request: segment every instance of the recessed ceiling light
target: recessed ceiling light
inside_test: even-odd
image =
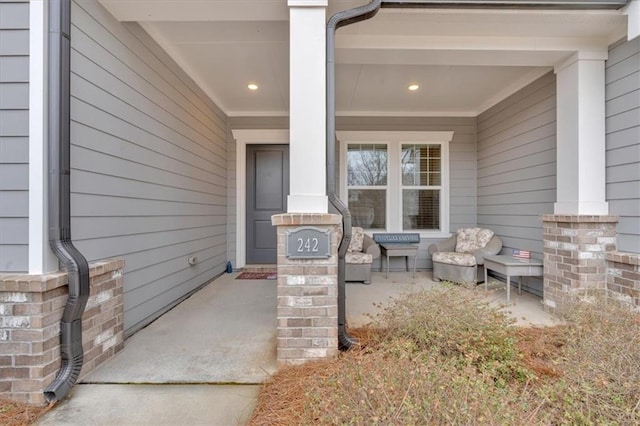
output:
[[[419,89],[419,85],[417,84],[412,84],[408,86],[408,90],[411,91],[417,91]]]
[[[251,83],[247,85],[248,89],[253,91],[258,90],[258,85],[254,83]]]

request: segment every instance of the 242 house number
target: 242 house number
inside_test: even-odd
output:
[[[298,238],[297,241],[298,244],[297,249],[297,253],[319,253],[319,242],[318,238]]]
[[[322,258],[326,259],[330,257],[330,236],[331,232],[327,230],[316,229],[311,227],[306,227],[286,232],[286,257],[294,259],[307,259]]]

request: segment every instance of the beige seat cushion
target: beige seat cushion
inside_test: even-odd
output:
[[[493,237],[494,236],[494,232],[488,229],[478,228],[462,228],[457,231],[455,251],[459,253],[471,253],[486,246]]]
[[[373,257],[371,254],[359,252],[348,252],[345,257],[345,262],[349,264],[369,264],[373,262]]]
[[[475,257],[471,254],[467,253],[447,252],[437,252],[432,254],[432,258],[433,262],[462,266],[476,266],[476,261]]]

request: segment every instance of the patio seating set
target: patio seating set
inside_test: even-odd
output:
[[[542,275],[542,262],[535,260],[520,260],[509,256],[499,255],[504,243],[491,229],[477,228],[460,228],[454,235],[442,241],[430,245],[428,251],[432,258],[434,282],[447,281],[467,285],[476,285],[487,281],[487,268],[506,275],[507,281],[507,303],[510,296],[510,275],[525,276]],[[409,257],[413,257],[413,273],[415,277],[416,261],[420,239],[419,234],[373,234],[373,238],[366,235],[362,227],[353,227],[351,240],[346,257],[346,281],[371,284],[372,261],[382,256],[380,270],[384,267],[383,259],[386,259],[386,275],[388,279],[390,258],[394,256],[405,257],[407,271],[409,271]]]

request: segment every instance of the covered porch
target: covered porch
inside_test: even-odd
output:
[[[462,227],[479,226],[492,229],[503,238],[505,249],[529,249],[535,259],[545,259],[545,275],[529,291],[542,295],[549,308],[588,288],[611,289],[638,306],[638,256],[612,251],[639,252],[638,203],[638,71],[640,9],[638,0],[603,2],[619,6],[584,10],[384,10],[373,20],[343,29],[336,40],[337,86],[336,95],[337,183],[327,186],[326,141],[334,136],[324,128],[326,116],[325,34],[327,19],[334,13],[366,2],[359,0],[146,1],[71,0],[70,87],[70,231],[77,248],[91,264],[115,257],[123,266],[111,276],[121,284],[115,335],[133,341],[138,332],[222,273],[230,260],[235,268],[247,266],[250,241],[267,241],[268,249],[276,253],[276,239],[247,238],[248,199],[261,191],[248,185],[250,146],[275,145],[289,157],[279,208],[288,215],[329,215],[327,190],[336,189],[369,232],[420,232],[419,271],[431,268],[427,247]],[[49,75],[41,63],[46,57],[46,2],[23,2],[19,7],[25,28],[20,29],[21,84],[19,139],[9,141],[16,148],[7,171],[11,185],[0,189],[15,198],[2,224],[2,271],[33,279],[58,272],[58,261],[48,248],[46,133],[42,84]],[[372,151],[388,157],[386,179],[350,180],[349,156],[364,158]],[[337,269],[332,265],[309,271],[294,265],[285,272],[293,285],[323,281],[334,298]],[[374,284],[366,288],[347,285],[346,297],[362,303],[363,314],[370,307],[368,296],[393,294],[401,286],[374,276]],[[57,320],[19,317],[18,329],[42,323],[46,340],[55,338]],[[42,403],[40,382],[48,382],[56,371],[47,369],[47,378],[36,377],[20,397]],[[414,155],[413,181],[405,182],[403,154],[426,151],[428,156]],[[12,326],[9,332],[31,347],[31,337]],[[21,276],[4,289],[10,292],[26,290]],[[415,203],[415,194],[428,194],[430,203]],[[46,345],[47,362],[53,365],[55,349]],[[273,230],[270,220],[261,217],[260,230]],[[356,310],[347,304],[347,324]],[[421,170],[423,161],[439,169]],[[429,180],[416,178],[422,173],[431,173]],[[417,274],[428,283],[428,271]]]

